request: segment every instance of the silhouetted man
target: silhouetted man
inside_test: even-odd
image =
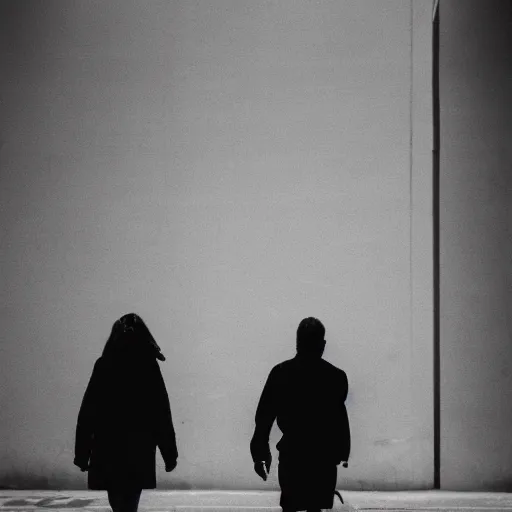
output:
[[[303,510],[314,511],[332,508],[337,476],[337,467],[341,462],[346,468],[350,450],[350,429],[345,404],[348,388],[346,373],[321,358],[325,347],[325,328],[318,319],[309,317],[301,321],[297,331],[297,353],[294,358],[278,364],[271,370],[261,396],[256,413],[256,426],[250,447],[256,473],[265,481],[271,464],[271,454],[269,446],[269,436],[275,418],[283,435],[277,446],[279,453],[278,477],[281,490],[280,504],[284,512]]]

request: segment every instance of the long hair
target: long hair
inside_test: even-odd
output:
[[[148,328],[140,316],[134,313],[129,313],[121,317],[113,324],[111,332],[103,350],[102,356],[106,359],[114,359],[125,356],[144,357],[153,357],[165,362],[165,358],[161,350]]]

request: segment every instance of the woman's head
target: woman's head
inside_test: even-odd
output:
[[[113,325],[111,333],[107,341],[103,351],[103,356],[108,357],[116,357],[125,355],[144,356],[151,356],[163,361],[165,360],[160,348],[151,334],[148,328],[140,316],[134,313],[129,313],[119,318]]]

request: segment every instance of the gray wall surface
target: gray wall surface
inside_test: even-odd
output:
[[[512,3],[500,0],[441,0],[440,5],[440,37],[441,171],[440,190],[441,220],[441,482],[444,489],[477,490],[512,490],[512,370],[512,52]]]
[[[353,430],[353,451],[349,470],[340,470],[340,486],[355,489],[423,488],[432,486],[432,411],[431,4],[422,0],[269,1],[237,0],[195,1],[109,1],[47,0],[1,2],[0,94],[1,318],[0,347],[0,485],[30,487],[83,487],[86,479],[72,464],[76,418],[85,387],[113,323],[121,315],[134,310],[144,318],[169,360],[161,365],[170,396],[180,454],[177,471],[165,475],[158,457],[158,485],[168,488],[277,489],[275,466],[266,485],[254,475],[249,449],[255,409],[266,375],[275,363],[293,356],[297,323],[305,316],[318,316],[327,326],[326,359],[346,370],[350,385],[348,408]],[[273,447],[279,435],[276,427],[272,435]]]

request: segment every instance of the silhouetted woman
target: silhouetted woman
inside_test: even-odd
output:
[[[164,361],[165,357],[144,322],[138,315],[131,313],[122,317],[114,323],[111,334],[105,345],[102,356],[97,360],[82,402],[77,422],[74,464],[84,471],[88,470],[88,488],[94,490],[107,490],[109,502],[114,512],[136,512],[142,489],[152,489],[156,487],[155,455],[158,445],[168,473],[176,467],[178,456],[169,400],[157,359]]]

